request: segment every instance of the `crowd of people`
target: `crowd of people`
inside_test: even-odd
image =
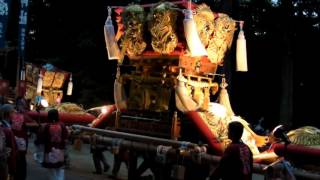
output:
[[[11,104],[3,99],[0,104],[0,180],[25,180],[27,176],[27,167],[26,156],[29,142],[30,130],[36,133],[36,138],[34,142],[36,150],[33,158],[45,168],[47,168],[49,172],[50,180],[60,180],[64,179],[64,169],[70,167],[70,158],[67,151],[67,147],[69,132],[64,124],[59,121],[59,112],[55,109],[48,110],[48,123],[40,123],[32,119],[25,116],[25,112],[31,110],[30,105],[35,105],[33,110],[40,111],[44,110],[43,103],[45,99],[43,92],[37,95],[34,100],[34,103],[32,104],[23,97],[17,97],[14,104]],[[95,169],[94,174],[102,174],[102,172],[106,172],[110,167],[106,160],[103,153],[107,149],[100,145],[91,145],[91,151]],[[57,96],[56,104],[61,104],[61,96]],[[37,127],[27,127],[27,123],[37,124]]]
[[[27,174],[27,166],[26,157],[29,141],[27,124],[29,120],[23,113],[29,109],[26,101],[22,98],[18,97],[15,104],[4,104],[0,105],[0,180],[26,180]],[[66,150],[68,138],[70,133],[65,125],[59,121],[59,112],[55,108],[48,110],[47,123],[38,124],[37,135],[34,143],[39,151],[36,158],[41,165],[48,170],[49,180],[64,180],[64,168],[66,164],[67,156]],[[233,142],[227,147],[219,165],[210,176],[210,179],[241,179],[246,180],[252,178],[252,166],[253,162],[252,155],[250,148],[241,141],[241,137],[243,132],[243,125],[238,122],[230,122],[228,129],[228,136]],[[94,173],[97,174],[108,171],[110,167],[105,158],[103,152],[106,148],[97,144],[91,144],[91,151],[95,169]],[[127,162],[121,156],[122,152],[114,156],[114,166],[112,172],[113,176],[117,176],[121,162]]]
[[[26,126],[24,116],[19,108],[18,108],[13,105],[9,104],[5,104],[1,106],[0,111],[1,112],[0,129],[4,134],[3,138],[4,140],[0,148],[2,152],[1,163],[4,168],[1,172],[1,179],[5,179],[9,175],[10,179],[20,180],[21,179],[25,179],[26,175],[26,155],[28,143],[28,138]]]
[[[28,110],[27,104],[23,98],[17,98],[15,105],[11,104],[1,104],[0,107],[0,180],[26,180],[27,174],[27,166],[26,157],[29,141],[27,123],[34,120],[26,118],[24,112]],[[69,133],[65,125],[59,121],[59,112],[55,109],[50,109],[47,116],[48,122],[44,124],[38,124],[36,140],[34,142],[36,146],[43,147],[43,157],[41,157],[41,163],[44,168],[48,169],[49,180],[63,180],[64,176],[65,154],[66,144],[68,139]]]

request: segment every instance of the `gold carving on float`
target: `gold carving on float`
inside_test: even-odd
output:
[[[242,141],[247,144],[250,148],[254,155],[260,154],[258,147],[261,147],[265,145],[269,142],[269,137],[257,135],[249,126],[249,123],[239,116],[235,116],[230,103],[229,96],[226,89],[227,85],[225,78],[222,78],[220,93],[218,99],[219,103],[210,103],[208,110],[204,112],[199,112],[199,113],[206,123],[214,135],[226,146],[231,141],[227,137],[227,130],[228,124],[232,121],[237,121],[241,123],[244,127],[244,132],[242,137]]]
[[[53,107],[55,108],[60,112],[66,113],[79,114],[85,114],[86,112],[83,107],[82,107],[79,105],[78,104],[65,102],[55,106]],[[50,109],[49,107],[48,109]]]
[[[162,54],[168,54],[174,51],[178,43],[178,37],[176,33],[176,29],[177,11],[175,10],[176,6],[174,4],[167,2],[163,2],[153,8],[151,8],[150,12],[148,15],[148,28],[151,34],[152,39],[151,40],[151,44],[154,51],[159,53]]]
[[[305,126],[294,130],[289,131],[287,134],[292,144],[297,144],[306,146],[310,146],[318,148],[320,148],[320,129],[310,126]]]
[[[123,26],[124,24],[125,32],[124,37],[121,44],[122,46],[122,52],[124,51],[130,56],[134,56],[142,54],[142,53],[145,49],[147,45],[144,39],[144,33],[145,13],[143,8],[139,5],[131,5],[127,7],[126,7],[122,14]]]
[[[236,22],[226,14],[219,13],[217,19],[213,22],[215,22],[214,35],[212,39],[210,39],[209,44],[207,48],[208,56],[209,60],[213,63],[222,64],[223,62],[226,51],[230,48],[232,43],[234,32],[236,29]]]
[[[234,32],[236,29],[236,21],[231,18],[226,14],[220,13],[215,14],[211,11],[210,7],[205,4],[200,4],[202,5],[198,5],[195,11],[194,19],[196,23],[199,36],[202,43],[206,48],[208,54],[208,58],[212,63],[221,64],[223,63],[223,59],[227,50],[230,48],[232,43]]]
[[[44,73],[43,80],[43,87],[48,88],[49,86],[50,88],[52,84],[54,79],[55,73],[56,72],[51,71],[47,71]]]
[[[238,116],[227,116],[226,112],[226,108],[222,114],[217,113],[216,110],[211,109],[210,106],[212,107],[212,103],[210,103],[209,108],[209,110],[204,112],[199,112],[200,115],[208,126],[211,131],[225,147],[230,143],[230,141],[227,137],[228,129],[227,131],[228,124],[232,121],[238,121],[244,125],[244,132],[242,137],[242,141],[248,145],[253,153],[255,155],[260,153],[258,147],[261,147],[265,145],[269,142],[269,138],[266,136],[260,136],[253,132],[249,126],[249,123],[240,117]],[[225,107],[219,104],[215,104],[213,108],[218,108],[216,107],[220,105],[222,109]]]
[[[215,82],[213,82],[212,78],[205,77],[199,76],[195,76],[187,75],[185,78],[180,71],[180,73],[177,78],[178,82],[178,84],[176,87],[176,104],[179,110],[183,111],[182,112],[198,110],[202,109],[203,110],[208,110],[208,106],[210,101],[210,90],[209,90],[211,87],[213,92],[216,92],[218,88],[218,84]]]
[[[207,47],[211,38],[212,38],[214,31],[214,24],[215,18],[214,14],[211,10],[210,7],[205,4],[201,4],[196,7],[195,12],[193,17],[196,24],[197,30],[201,41],[204,46]]]
[[[56,72],[52,85],[52,88],[61,88],[66,78],[67,74],[62,72]]]
[[[25,97],[26,99],[30,99],[33,104],[34,100],[37,95],[38,95],[37,90],[39,75],[40,73],[42,76],[42,87],[41,91],[42,91],[45,98],[48,102],[50,106],[56,105],[57,104],[56,100],[58,97],[62,99],[64,94],[62,88],[66,79],[69,75],[69,73],[68,72],[57,69],[53,69],[49,70],[44,67],[41,67],[31,63],[25,63],[26,75],[26,93]]]

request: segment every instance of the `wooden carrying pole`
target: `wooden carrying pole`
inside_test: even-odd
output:
[[[163,145],[155,145],[150,142],[146,141],[142,142],[138,142],[130,140],[121,139],[117,138],[107,137],[97,135],[91,136],[87,135],[83,135],[79,137],[85,142],[89,143],[93,141],[97,144],[110,145],[114,145],[114,142],[118,141],[117,145],[119,148],[130,149],[137,151],[158,154],[159,148]],[[186,148],[183,152],[176,148],[172,147],[168,147],[164,154],[168,158],[176,158],[177,155],[182,156],[186,159],[190,159],[197,162],[196,163],[217,165],[222,157],[218,156],[210,155],[206,153],[206,148],[198,146],[194,146],[194,148]],[[253,163],[253,173],[262,174],[267,174],[266,169],[271,168],[276,171],[282,171],[285,167],[281,164],[277,164],[273,166],[269,166],[264,164]],[[298,178],[308,179],[313,180],[320,179],[320,174],[297,169],[293,169],[293,174]],[[90,132],[93,132],[93,128],[89,128]],[[175,142],[173,145],[177,145]],[[87,128],[81,129],[83,130]],[[100,131],[103,132],[104,130]]]
[[[101,135],[110,136],[108,137],[120,138],[135,141],[142,142],[146,142],[150,144],[159,144],[167,146],[171,146],[175,148],[178,148],[184,146],[188,148],[195,148],[199,146],[196,144],[184,141],[179,141],[161,138],[147,136],[129,133],[122,132],[109,130],[103,129],[92,128],[90,127],[79,125],[74,125],[72,126],[75,130],[76,129],[83,131],[92,132]]]

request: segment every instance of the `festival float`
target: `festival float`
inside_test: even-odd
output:
[[[314,127],[304,127],[285,133],[280,125],[272,134],[264,136],[256,134],[251,128],[247,121],[233,111],[229,100],[227,79],[224,72],[220,70],[224,66],[225,56],[231,48],[235,33],[237,33],[236,47],[236,71],[247,71],[246,43],[243,29],[244,21],[235,20],[226,14],[212,11],[208,5],[182,1],[166,2],[162,1],[154,4],[133,4],[123,7],[114,6],[108,8],[108,15],[104,28],[105,41],[109,60],[118,60],[117,74],[114,84],[114,98],[115,104],[104,107],[105,111],[90,121],[91,127],[76,125],[72,126],[77,130],[95,133],[102,136],[89,137],[87,134],[82,136],[82,140],[110,145],[115,155],[119,153],[119,146],[130,149],[129,166],[129,179],[139,177],[148,167],[160,179],[174,178],[179,179],[204,179],[208,174],[204,169],[205,162],[217,163],[225,148],[231,142],[227,137],[227,127],[229,122],[238,121],[244,125],[243,141],[250,147],[255,159],[255,172],[265,173],[267,169],[282,161],[283,157],[298,167],[293,171],[296,176],[313,179],[319,178],[319,163],[314,160],[320,158],[320,130]],[[144,162],[137,168],[137,155],[142,155]],[[304,165],[310,165],[308,171],[299,169]],[[303,161],[298,161],[298,157],[304,157]],[[162,167],[161,172],[157,171],[157,167]],[[277,169],[287,169],[284,165]],[[171,167],[167,170],[164,165]]]
[[[35,120],[39,123],[43,123],[47,122],[47,110],[51,108],[56,108],[60,113],[60,119],[68,125],[77,124],[83,124],[85,125],[92,122],[96,117],[89,113],[78,104],[68,102],[60,103],[61,99],[66,95],[68,96],[72,95],[73,86],[71,73],[57,68],[50,64],[46,64],[42,66],[30,63],[25,63],[25,74],[23,83],[25,88],[24,89],[25,99],[29,100],[31,111],[27,111],[26,114],[29,117]],[[43,99],[37,108],[35,101],[36,97],[42,95]],[[66,93],[64,91],[64,86],[67,85]]]
[[[43,66],[39,66],[31,63],[25,63],[25,68],[24,66],[25,71],[26,91],[26,96],[25,94],[26,99],[30,99],[32,104],[35,104],[35,96],[43,94],[43,97],[47,100],[48,104],[47,106],[51,106],[56,105],[56,99],[59,98],[63,98],[64,93],[62,89],[65,82],[70,75],[70,73],[59,69],[50,64],[47,64]]]

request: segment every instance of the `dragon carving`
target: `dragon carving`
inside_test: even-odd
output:
[[[144,33],[145,13],[143,8],[139,5],[130,5],[124,10],[122,14],[122,18],[125,30],[125,34],[123,39],[122,42],[122,51],[126,51],[126,53],[130,56],[134,56],[142,54],[142,53],[145,49],[147,45],[143,37]]]
[[[223,59],[226,52],[230,47],[232,43],[234,31],[236,30],[236,22],[231,18],[227,15],[222,13],[216,14],[211,11],[210,7],[205,4],[201,4],[195,9],[195,13],[194,18],[199,36],[202,43],[206,48],[208,55],[208,59],[213,63],[219,64],[223,63]]]
[[[176,28],[177,12],[173,3],[165,2],[158,5],[153,8],[152,7],[148,16],[148,27],[152,37],[151,43],[153,50],[161,54],[168,54],[174,51],[178,43],[178,38],[176,32]]]
[[[214,32],[214,21],[215,19],[214,14],[211,10],[210,7],[205,4],[201,4],[195,9],[194,20],[197,26],[197,31],[199,35],[199,37],[202,43],[205,47],[207,47],[209,43],[210,38],[211,39]]]

